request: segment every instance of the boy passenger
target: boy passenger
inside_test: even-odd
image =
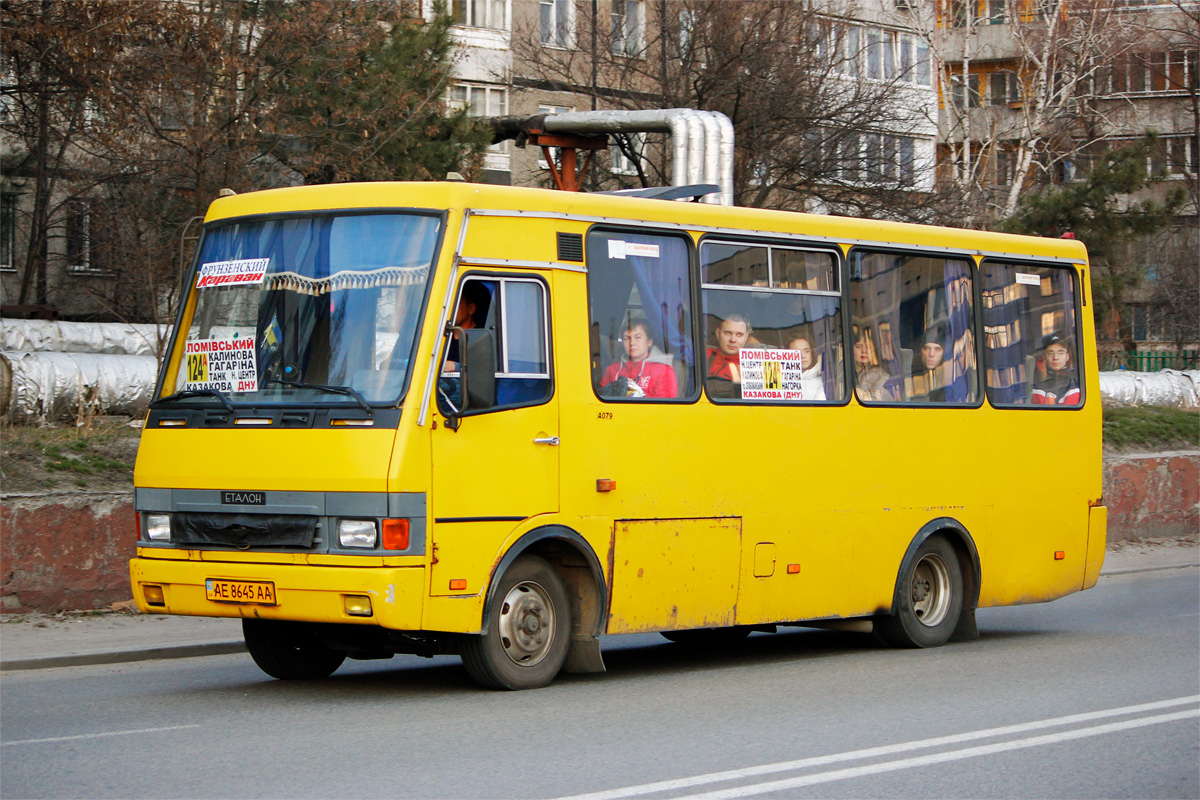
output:
[[[625,355],[620,363],[614,363],[605,370],[600,383],[601,387],[609,386],[619,379],[625,379],[625,397],[676,398],[678,393],[678,385],[675,372],[670,364],[649,360],[654,343],[646,318],[633,318],[622,332],[622,339]]]
[[[1043,349],[1042,366],[1045,374],[1044,378],[1035,382],[1031,400],[1032,404],[1047,404],[1078,405],[1081,399],[1081,392],[1077,375],[1071,360],[1072,345],[1070,340],[1058,333],[1047,338]]]
[[[921,347],[917,354],[916,363],[913,368],[911,402],[933,402],[938,403],[946,401],[946,367],[944,363],[945,353],[943,330],[939,325],[927,330],[921,339]]]
[[[722,398],[739,398],[741,381],[739,356],[741,348],[745,346],[753,330],[745,316],[733,312],[713,331],[718,346],[706,348],[708,367],[706,384],[710,396]]]

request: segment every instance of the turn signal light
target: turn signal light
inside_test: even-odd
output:
[[[450,590],[465,590],[467,587],[467,579],[452,579],[449,583]]]
[[[787,564],[787,574],[799,574],[801,571],[801,564]]]
[[[348,595],[344,595],[344,607],[347,614],[351,616],[370,617],[373,613],[371,603],[369,596]]]
[[[596,488],[597,492],[610,492],[616,490],[616,481],[612,479],[598,479],[596,483]]]
[[[158,585],[143,585],[143,594],[147,604],[151,606],[165,606],[165,600],[163,588]]]
[[[1065,559],[1065,551],[1056,551],[1054,554],[1054,560],[1061,560]]]
[[[401,519],[382,519],[382,548],[388,550],[408,550],[410,539],[409,521],[406,517]]]

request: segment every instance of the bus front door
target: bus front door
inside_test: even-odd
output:
[[[432,432],[432,537],[434,560],[431,591],[433,595],[478,594],[496,555],[496,550],[510,531],[526,518],[553,513],[559,510],[559,407],[550,373],[548,275],[541,278],[489,276],[464,280],[464,291],[473,280],[484,285],[490,294],[485,325],[497,335],[496,406],[489,412],[463,417],[457,430],[441,425]],[[466,579],[466,588],[450,589],[452,579],[457,587]]]

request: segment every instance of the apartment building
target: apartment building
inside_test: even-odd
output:
[[[477,116],[524,116],[575,111],[696,107],[733,113],[717,83],[724,78],[711,62],[737,35],[746,61],[743,69],[769,85],[773,80],[784,103],[789,91],[808,91],[816,112],[799,116],[792,139],[805,145],[782,159],[779,141],[757,142],[758,119],[741,107],[746,123],[738,149],[738,184],[752,189],[772,176],[805,172],[814,182],[839,188],[844,196],[883,186],[899,191],[932,192],[934,184],[937,126],[935,71],[926,39],[915,32],[904,4],[898,14],[895,0],[865,3],[777,4],[761,32],[746,15],[764,10],[765,5],[669,0],[452,0],[461,54],[451,102],[468,105]],[[592,188],[615,188],[669,182],[662,136],[634,134],[596,154],[586,185]],[[485,165],[485,180],[522,185],[551,185],[545,152],[508,142],[493,146]],[[798,182],[789,177],[754,195],[755,205],[774,204],[816,211],[842,210],[814,193],[798,206],[785,198]],[[796,69],[808,73],[807,86],[795,86]],[[690,84],[710,84],[693,93]],[[843,104],[840,119],[832,108]],[[773,113],[764,101],[763,116]],[[741,99],[753,98],[754,86]]]

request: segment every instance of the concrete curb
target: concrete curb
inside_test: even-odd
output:
[[[147,660],[187,658],[202,656],[234,654],[247,651],[243,640],[228,641],[133,649],[96,651],[7,660],[0,659],[0,671],[44,669],[49,668],[98,665],[133,662]]]

